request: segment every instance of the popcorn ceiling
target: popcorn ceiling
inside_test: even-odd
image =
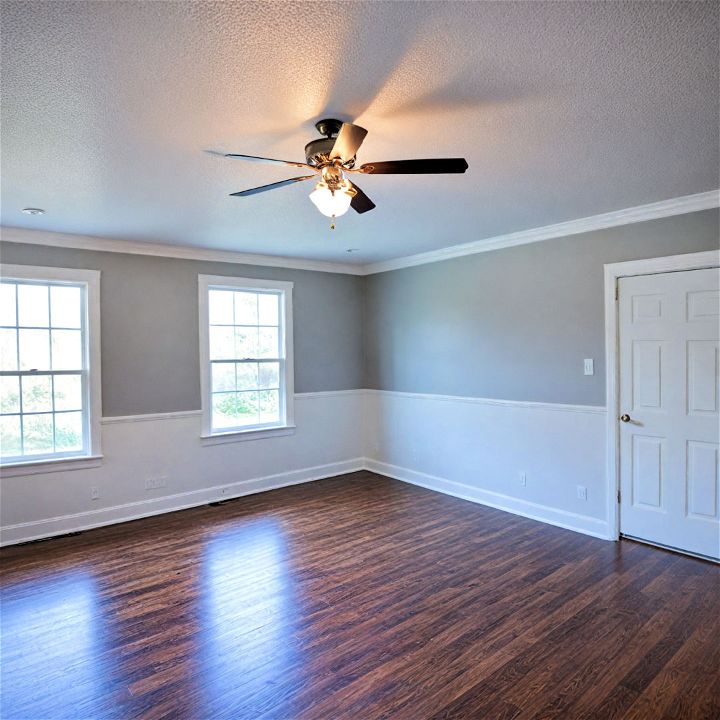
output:
[[[348,262],[347,247],[358,248],[353,263],[382,260],[712,189],[718,186],[718,2],[672,3],[310,2],[105,2],[2,2],[2,224],[108,237]],[[355,120],[370,131],[358,157],[361,162],[418,157],[465,156],[471,169],[463,176],[374,176],[357,181],[378,207],[368,214],[343,216],[333,234],[307,197],[313,185],[299,184],[249,198],[228,198],[228,193],[294,176],[294,169],[230,161],[204,154],[208,148],[303,161],[303,145],[317,136],[312,123],[326,116]],[[21,214],[26,205],[47,209],[41,218]]]

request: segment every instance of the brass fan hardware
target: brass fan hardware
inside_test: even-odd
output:
[[[231,153],[212,153],[254,162],[274,163],[306,170],[313,173],[230,194],[235,197],[244,197],[312,179],[319,179],[310,197],[320,212],[331,218],[330,228],[334,230],[336,218],[345,213],[351,207],[359,214],[375,209],[375,205],[361,189],[347,178],[345,174],[417,174],[464,173],[469,166],[463,158],[401,160],[367,163],[355,168],[356,154],[368,132],[360,126],[334,119],[321,119],[314,126],[323,137],[309,142],[305,147],[306,163]]]

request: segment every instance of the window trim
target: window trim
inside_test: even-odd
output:
[[[294,283],[286,281],[270,280],[229,276],[221,276],[198,274],[199,309],[199,326],[201,401],[202,412],[201,435],[204,444],[210,445],[225,442],[266,438],[292,434],[295,428],[294,419],[294,368],[292,296]],[[211,419],[212,406],[210,397],[211,391],[209,346],[209,289],[224,289],[236,291],[246,290],[255,292],[259,290],[268,290],[282,293],[280,305],[282,334],[285,352],[283,382],[280,393],[280,406],[284,411],[284,420],[281,424],[267,425],[245,429],[233,429],[223,432],[212,432]]]
[[[74,284],[85,286],[86,338],[85,346],[87,375],[87,412],[86,425],[88,436],[84,454],[78,454],[34,459],[30,456],[0,464],[4,476],[11,476],[85,468],[89,466],[96,466],[102,457],[101,420],[102,416],[101,375],[100,297],[100,271],[94,270],[54,267],[0,264],[0,279],[11,280]]]

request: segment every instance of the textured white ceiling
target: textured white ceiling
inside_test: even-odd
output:
[[[251,252],[357,262],[382,260],[711,189],[718,187],[718,2],[670,2],[358,2],[23,2],[2,2],[2,179],[2,225]],[[465,155],[471,168],[460,176],[367,176],[359,183],[379,207],[363,216],[347,213],[334,233],[309,200],[310,182],[247,198],[229,198],[227,193],[301,174],[290,168],[233,161],[204,154],[206,148],[303,161],[305,143],[316,137],[313,121],[327,116],[356,121],[370,130],[358,161]],[[42,206],[48,213],[36,219],[19,213],[24,206]]]

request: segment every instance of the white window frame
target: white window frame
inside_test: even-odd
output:
[[[202,403],[202,419],[201,436],[206,444],[258,439],[293,434],[295,429],[294,418],[294,366],[293,343],[292,282],[226,276],[204,275],[198,275],[199,303],[200,372]],[[209,346],[209,293],[210,289],[257,292],[262,290],[281,293],[279,302],[281,345],[284,349],[284,370],[282,374],[279,401],[281,418],[280,423],[261,427],[235,428],[225,431],[212,432],[212,412]]]
[[[84,420],[84,430],[87,436],[84,453],[34,459],[30,456],[0,465],[4,477],[88,468],[100,465],[102,458],[101,435],[102,404],[101,391],[100,330],[100,271],[81,269],[1,264],[0,276],[4,280],[32,281],[42,283],[82,285],[85,290],[85,336],[83,366],[86,416]]]

